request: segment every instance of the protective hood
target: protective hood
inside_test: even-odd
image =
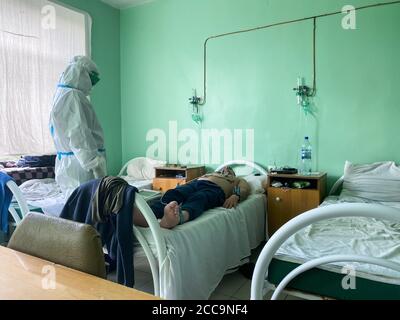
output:
[[[89,95],[92,88],[92,82],[90,77],[90,73],[95,72],[99,74],[96,64],[87,57],[83,56],[77,56],[72,59],[69,65],[60,78],[59,85],[64,85],[73,88],[77,89],[83,92],[86,96]]]

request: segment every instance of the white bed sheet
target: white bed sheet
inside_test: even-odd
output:
[[[136,180],[128,176],[123,176],[120,178],[122,178],[127,181],[129,185],[136,187],[139,191],[147,189],[150,190],[152,189],[153,181],[151,180]]]
[[[400,223],[393,222],[361,217],[350,217],[348,218],[337,218],[323,221],[311,225],[305,228],[287,240],[277,253],[276,258],[286,261],[301,264],[312,259],[328,255],[343,254],[354,254],[371,256],[386,259],[395,262],[400,263]],[[373,265],[362,263],[347,262],[330,264],[319,267],[322,269],[333,272],[341,273],[343,266],[348,265],[354,266],[358,276],[375,281],[393,284],[400,285],[400,273],[396,271]],[[336,197],[328,197],[321,206],[332,205],[339,203],[350,203],[344,199],[340,200]],[[400,215],[400,203],[382,203],[367,201],[364,202],[386,205],[399,209]]]
[[[29,180],[24,183],[19,187],[24,197],[29,205],[34,208],[40,208],[45,214],[58,217],[60,215],[66,201],[66,200],[59,187],[54,179],[32,179],[34,180]]]
[[[160,280],[164,283],[164,289],[161,293],[164,298],[175,300],[185,299],[190,300],[196,299],[200,300],[207,299],[219,284],[227,270],[240,266],[251,254],[251,250],[257,247],[265,238],[266,198],[263,194],[252,195],[235,209],[216,208],[203,213],[200,217],[193,221],[177,227],[172,230],[163,229],[167,245],[167,257],[163,264],[164,271],[160,275],[167,275]],[[145,228],[140,228],[155,254],[156,252],[153,239],[149,230]],[[135,247],[135,255],[139,248]]]

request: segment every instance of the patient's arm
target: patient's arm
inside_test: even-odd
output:
[[[229,209],[236,207],[239,202],[239,196],[235,195],[231,195],[228,199],[227,198],[223,206],[224,208]]]

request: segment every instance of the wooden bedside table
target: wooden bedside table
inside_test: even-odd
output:
[[[320,173],[322,174],[307,176],[297,175],[273,174],[269,174],[267,183],[268,205],[268,210],[267,214],[268,218],[268,232],[270,236],[289,220],[300,214],[317,207],[321,204],[325,197],[326,193],[326,183],[327,173]],[[309,182],[310,186],[306,188],[302,189],[293,188],[293,183],[302,181]],[[279,182],[283,184],[283,187],[274,187],[271,185],[275,182]]]
[[[164,193],[169,190],[175,188],[179,185],[183,185],[205,174],[206,171],[204,166],[189,166],[185,167],[177,166],[169,165],[171,166],[159,167],[155,168],[155,178],[153,181],[153,189]]]

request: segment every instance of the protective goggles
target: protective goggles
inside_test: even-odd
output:
[[[99,74],[95,72],[91,72],[89,75],[91,80],[92,85],[95,86],[100,80]]]

